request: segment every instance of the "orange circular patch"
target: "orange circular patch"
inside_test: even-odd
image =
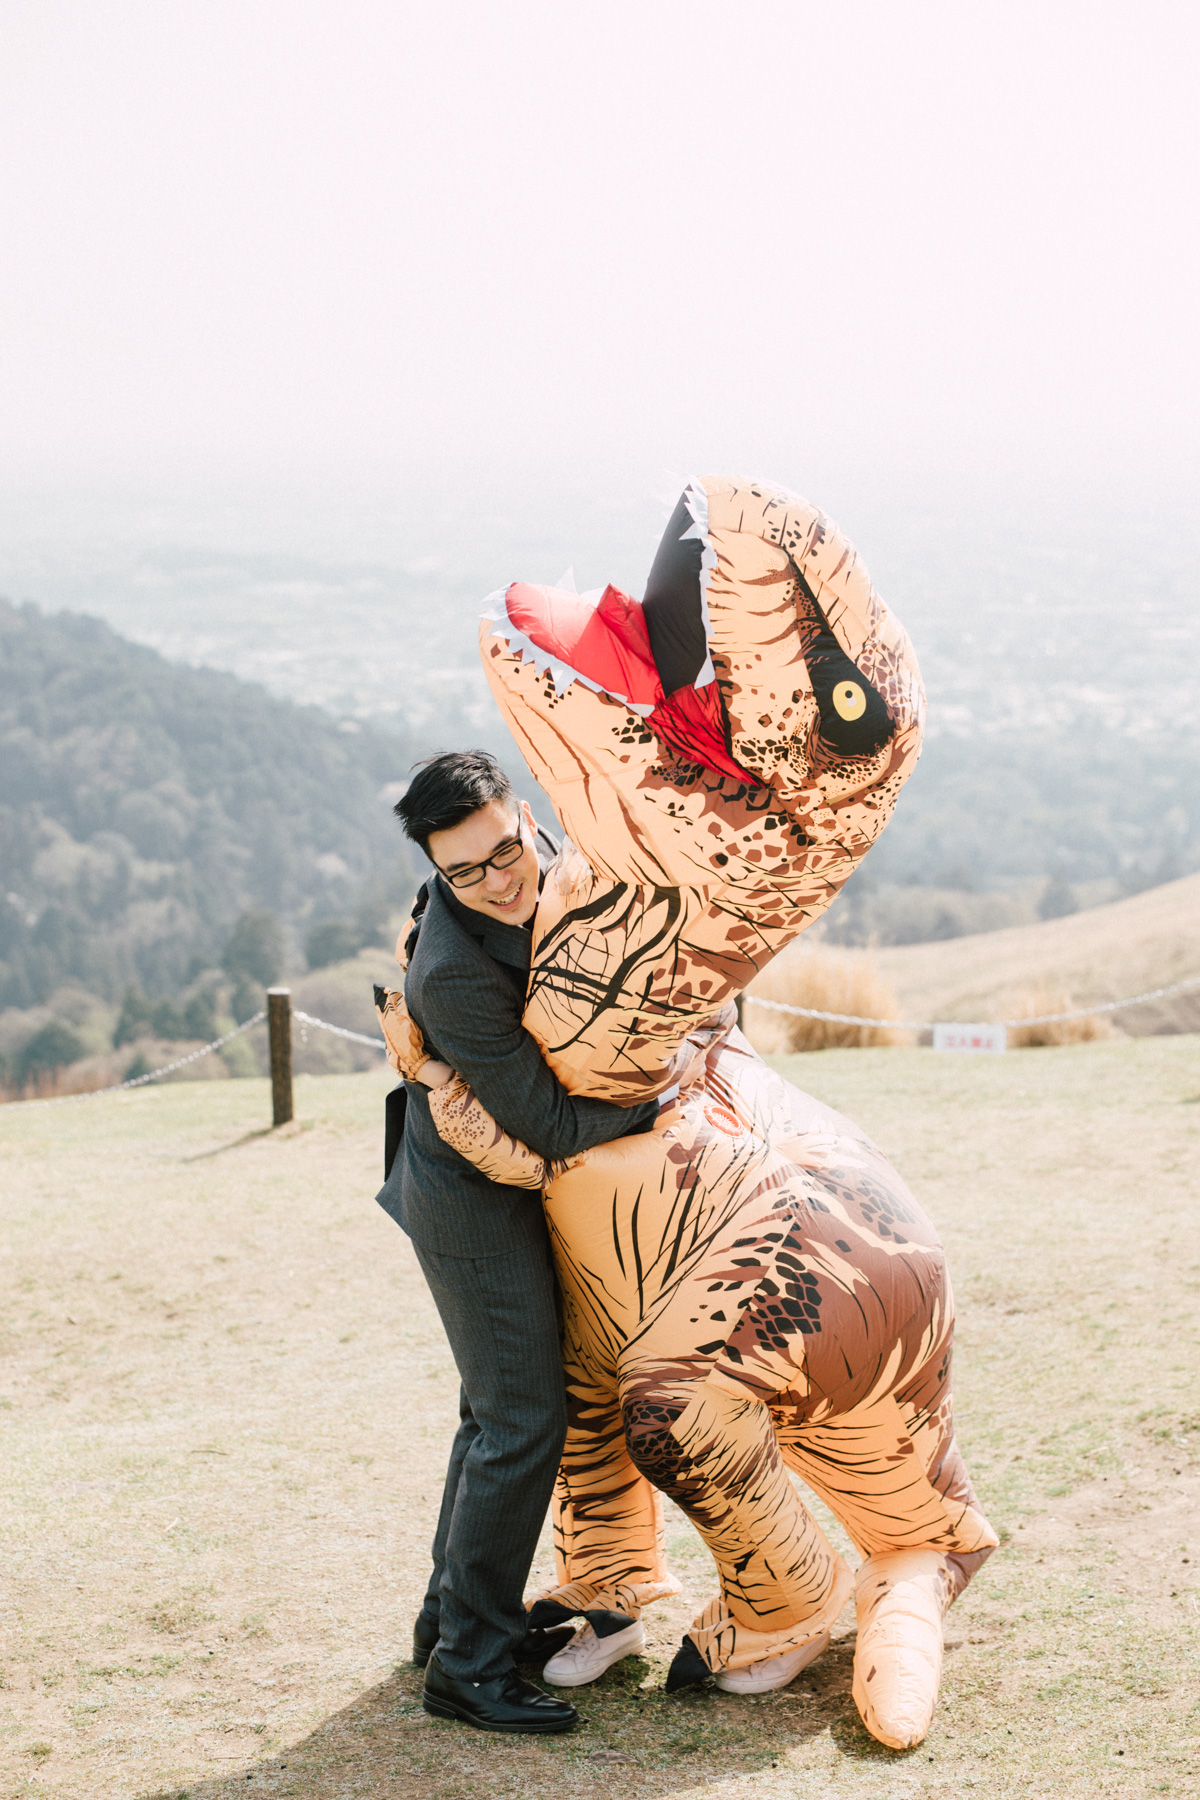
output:
[[[738,1135],[743,1129],[735,1114],[726,1107],[710,1100],[704,1106],[705,1117],[712,1126],[728,1135]]]

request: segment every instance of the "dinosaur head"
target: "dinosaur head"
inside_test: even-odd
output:
[[[765,484],[714,478],[688,487],[667,525],[641,602],[612,587],[587,595],[519,582],[491,598],[480,644],[492,688],[537,779],[551,794],[569,833],[593,865],[659,881],[731,880],[745,830],[760,835],[766,813],[790,834],[792,850],[828,840],[840,821],[859,855],[880,827],[918,746],[924,695],[908,639],[873,589],[854,548],[809,504]],[[617,827],[617,835],[595,825],[597,810]]]
[[[499,705],[534,775],[551,796],[572,842],[548,875],[538,906],[525,1023],[569,1090],[630,1104],[669,1085],[683,1038],[735,996],[774,955],[823,912],[881,830],[919,751],[922,703],[919,675],[905,635],[875,593],[853,549],[816,509],[778,489],[738,480],[709,480],[689,487],[667,528],[641,602],[611,587],[589,596],[520,582],[493,596],[480,633],[484,665]]]

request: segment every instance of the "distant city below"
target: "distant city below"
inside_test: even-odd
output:
[[[359,497],[342,509],[330,499],[324,521],[299,500],[158,506],[74,504],[58,519],[46,504],[33,510],[0,500],[0,595],[89,613],[175,660],[226,669],[284,696],[354,719],[399,715],[412,727],[439,719],[449,696],[470,715],[489,706],[475,650],[481,598],[514,578],[552,581],[571,564],[581,589],[611,581],[639,593],[673,494],[651,499],[622,505],[581,494],[551,505],[531,494],[507,505],[438,510]],[[900,615],[916,642],[930,696],[930,734],[1060,730],[1078,719],[1133,734],[1197,730],[1196,708],[1184,706],[1179,684],[1200,653],[1200,532],[1194,519],[1083,513],[1054,520],[928,506],[918,511],[876,506],[838,519],[861,552],[881,593]]]

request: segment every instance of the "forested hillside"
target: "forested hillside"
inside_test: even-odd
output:
[[[151,996],[165,996],[218,959],[236,918],[248,911],[273,914],[296,947],[317,919],[358,917],[362,930],[411,892],[411,865],[380,790],[405,776],[412,754],[405,739],[356,724],[344,730],[325,712],[278,699],[232,675],[175,665],[91,617],[0,604],[0,1007],[35,1007],[68,981],[115,1002],[132,986]]]
[[[145,1038],[161,1044],[202,1039],[258,1009],[264,983],[336,962],[385,937],[388,916],[409,901],[424,864],[406,845],[387,805],[418,755],[474,741],[491,747],[550,821],[493,706],[479,695],[478,668],[421,668],[419,632],[411,645],[372,639],[365,614],[339,636],[395,672],[397,705],[381,724],[284,699],[234,675],[175,663],[90,616],[0,603],[0,1086],[15,1091],[74,1058],[115,1053]],[[931,738],[883,839],[818,929],[846,943],[905,944],[1019,926],[1111,900],[1183,874],[1200,865],[1200,739],[1185,708],[1144,705],[1148,676],[1121,702],[1047,692],[1041,719],[1032,674],[1015,683],[1024,711],[996,720],[975,661],[963,654],[956,683],[932,656]],[[281,658],[292,641],[282,618],[275,625]],[[426,707],[406,701],[423,684]]]

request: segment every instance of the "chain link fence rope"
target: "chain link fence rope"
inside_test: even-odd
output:
[[[206,1045],[155,1070],[105,1087],[68,1095],[48,1096],[5,1103],[14,1106],[53,1105],[84,1101],[141,1087],[215,1052],[265,1020],[266,1010],[261,1010],[252,1017]],[[1108,1013],[1165,998],[1200,986],[1200,975],[1173,984],[1118,1001],[1044,1015],[995,1022],[1006,1029],[1061,1022]],[[812,1009],[745,993],[743,1002],[767,1010],[829,1023],[919,1031],[932,1030],[938,1022],[886,1020]],[[387,1048],[382,1037],[367,1035],[326,1021],[295,1008],[291,1016],[300,1023],[382,1052]]]
[[[260,1010],[252,1017],[218,1038],[183,1057],[157,1069],[109,1086],[66,1095],[48,1096],[5,1103],[12,1106],[59,1104],[82,1101],[143,1086],[196,1061],[206,1055],[219,1050],[227,1044],[266,1019],[266,1010]]]
[[[157,1069],[110,1086],[67,1095],[47,1096],[5,1103],[14,1106],[61,1104],[82,1101],[139,1087],[151,1083],[220,1049],[233,1040],[267,1019],[266,1010],[260,1010],[252,1017],[206,1045]],[[360,1033],[323,1020],[298,1009],[293,1009],[291,1017],[301,1023],[383,1052],[386,1048],[383,1038]]]
[[[140,1087],[151,1083],[221,1049],[233,1040],[265,1021],[267,1015],[265,1010],[260,1010],[253,1016],[211,1042],[157,1069],[115,1084],[74,1094],[38,1097],[5,1103],[12,1106],[53,1105],[84,1101]],[[338,1026],[296,1009],[291,1016],[305,1024],[381,1051],[386,1049],[383,1037],[373,1037]]]
[[[1151,1001],[1165,998],[1200,986],[1200,976],[1194,976],[1170,985],[1121,1000],[1038,1016],[992,1022],[1002,1028],[1013,1029],[1067,1021],[1110,1013]],[[953,1021],[903,1021],[870,1018],[824,1011],[771,1000],[751,994],[744,994],[743,1001],[763,1009],[825,1022],[917,1031],[934,1030],[937,1025],[958,1023]]]
[[[366,1035],[322,1020],[299,1009],[292,1010],[292,1018],[307,1026],[312,1026],[347,1040],[363,1044],[381,1051],[385,1050],[386,1046],[382,1037]]]

